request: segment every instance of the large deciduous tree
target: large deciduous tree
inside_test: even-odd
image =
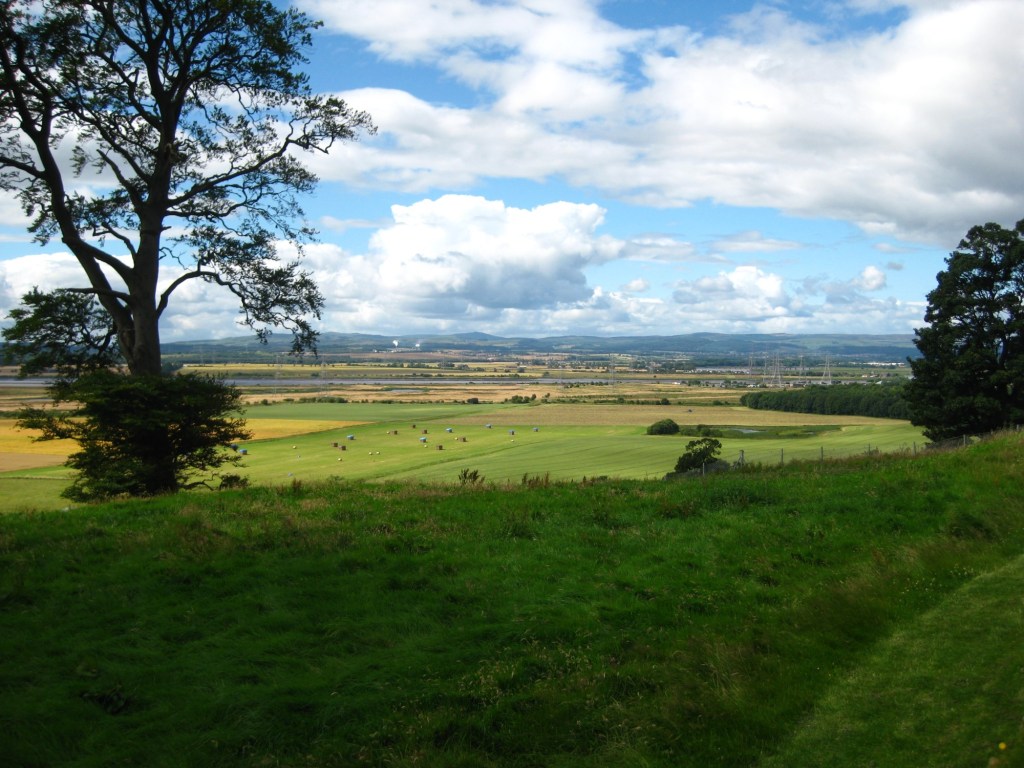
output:
[[[275,326],[291,330],[294,350],[315,349],[315,321],[324,299],[298,259],[279,259],[276,243],[290,241],[299,255],[315,233],[306,225],[297,198],[313,189],[318,179],[301,161],[302,153],[320,151],[374,129],[369,116],[335,97],[313,94],[302,68],[315,23],[299,12],[278,9],[270,0],[0,0],[0,190],[18,197],[39,244],[58,237],[82,266],[83,284],[27,293],[2,336],[25,373],[51,366],[58,371],[53,400],[78,404],[71,415],[34,408],[21,415],[21,425],[42,431],[42,438],[74,438],[80,446],[68,463],[80,472],[67,495],[81,499],[166,492],[201,481],[204,473],[236,460],[223,445],[247,434],[237,415],[239,393],[221,383],[196,376],[162,377],[159,322],[176,290],[193,279],[220,285],[238,297],[244,322],[264,341]],[[129,376],[108,370],[123,361]],[[161,268],[170,262],[175,269],[161,278]]]
[[[263,339],[274,326],[291,329],[296,351],[316,346],[313,322],[324,302],[314,281],[297,260],[280,260],[274,246],[283,239],[300,247],[315,234],[305,225],[296,195],[311,191],[318,179],[300,160],[301,152],[329,150],[334,144],[374,130],[369,116],[334,97],[313,94],[302,68],[315,24],[304,15],[261,0],[0,0],[0,189],[16,195],[31,220],[30,230],[41,244],[58,237],[83,267],[83,285],[65,288],[94,296],[112,320],[121,354],[132,374],[153,375],[161,371],[159,321],[176,289],[196,278],[223,286],[238,297],[244,321]],[[177,262],[173,280],[161,282],[161,264]]]
[[[915,341],[922,357],[910,361],[913,375],[906,392],[913,423],[924,426],[927,438],[937,440],[988,432],[1024,422],[1024,220],[1011,229],[992,223],[972,228],[946,260],[946,269],[937,275],[937,287],[927,295],[926,326],[917,330]]]

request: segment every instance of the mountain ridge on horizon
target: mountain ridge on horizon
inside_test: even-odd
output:
[[[545,337],[506,337],[480,332],[467,332],[448,334],[405,334],[387,335],[328,331],[320,334],[318,352],[325,355],[378,353],[383,351],[420,352],[491,352],[497,354],[549,354],[554,353],[588,355],[602,354],[675,355],[722,357],[760,355],[816,355],[867,360],[877,358],[886,362],[900,362],[919,355],[911,334],[790,334],[694,332],[689,334],[628,336],[564,335]],[[166,342],[163,346],[166,355],[179,355],[214,349],[223,352],[278,355],[290,349],[290,335],[278,334],[270,337],[267,344],[253,347],[253,337],[245,336],[220,339]]]

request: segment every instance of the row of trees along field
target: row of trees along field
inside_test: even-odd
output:
[[[80,284],[26,294],[3,331],[5,357],[23,372],[57,371],[53,409],[29,411],[20,422],[48,437],[71,437],[83,448],[69,462],[79,473],[71,494],[94,499],[114,492],[145,495],[175,491],[199,473],[224,463],[216,448],[245,433],[242,421],[233,418],[237,394],[210,390],[222,385],[184,376],[173,382],[162,366],[158,321],[181,286],[196,280],[219,286],[237,297],[242,321],[263,341],[274,327],[292,331],[295,352],[315,351],[323,295],[299,260],[281,260],[276,244],[286,241],[298,251],[316,235],[306,224],[297,196],[313,192],[318,179],[301,161],[306,152],[322,152],[376,130],[369,115],[332,96],[314,94],[303,68],[317,22],[272,0],[53,0],[0,1],[0,190],[19,200],[38,244],[59,239],[81,265]],[[932,439],[980,432],[1024,422],[1024,220],[1011,231],[993,223],[973,228],[948,260],[915,341],[923,357],[912,363],[914,379],[907,385],[911,419]],[[866,397],[868,389],[831,390],[826,396]],[[171,276],[160,272],[170,262],[179,266]]]
[[[830,415],[849,415],[910,420],[911,414],[910,407],[904,395],[905,387],[903,383],[862,385],[854,384],[830,386],[814,386],[784,390],[766,390],[747,393],[740,400],[742,405],[755,409]]]

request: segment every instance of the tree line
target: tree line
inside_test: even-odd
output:
[[[766,390],[747,393],[740,400],[742,405],[755,409],[828,415],[846,415],[910,420],[911,416],[910,406],[905,397],[905,387],[902,383],[892,384],[825,386],[816,386],[784,390]]]

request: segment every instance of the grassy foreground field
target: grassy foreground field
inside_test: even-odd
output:
[[[12,765],[417,766],[1006,766],[1021,764],[1024,648],[1020,642],[1024,564],[1024,436],[1015,434],[952,453],[789,465],[673,483],[630,481],[472,487],[331,481],[101,505],[74,511],[0,515],[0,723],[5,762]]]

